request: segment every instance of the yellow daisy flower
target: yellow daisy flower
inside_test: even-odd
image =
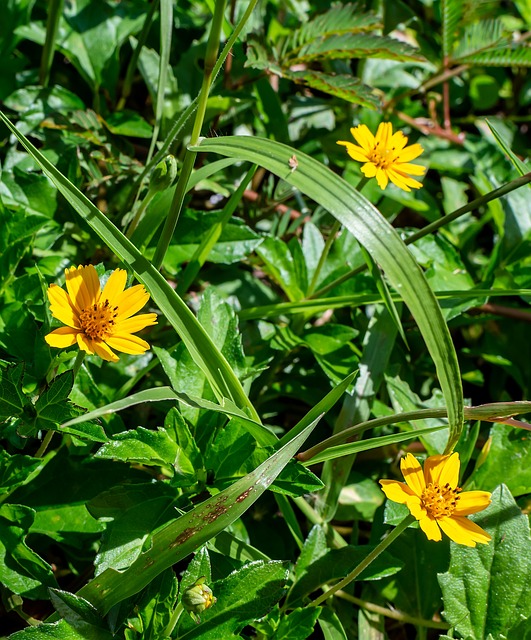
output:
[[[419,522],[421,528],[430,540],[438,541],[442,539],[441,529],[450,539],[459,544],[475,547],[477,543],[488,543],[492,537],[472,521],[468,520],[465,516],[484,510],[491,502],[490,493],[485,491],[470,491],[462,493],[458,485],[460,463],[458,453],[447,455],[439,455],[428,457],[424,464],[424,471],[413,454],[407,454],[401,461],[401,469],[406,483],[393,480],[379,480],[384,492],[388,499],[402,504],[406,504],[411,513]]]
[[[351,133],[358,145],[348,141],[337,141],[337,144],[345,146],[349,155],[356,161],[365,163],[360,169],[367,178],[376,177],[377,182],[381,189],[385,189],[390,181],[403,190],[409,191],[413,188],[421,188],[422,184],[409,176],[424,176],[425,168],[419,165],[411,164],[410,161],[418,157],[423,151],[421,144],[414,144],[406,147],[408,139],[400,130],[393,134],[391,123],[380,123],[375,137],[365,124],[350,129]]]
[[[69,268],[65,270],[67,292],[55,284],[50,285],[47,292],[52,315],[66,325],[53,331],[44,337],[46,341],[51,347],[66,348],[77,344],[79,348],[89,354],[95,354],[107,361],[115,362],[119,359],[112,349],[129,354],[141,354],[151,347],[145,340],[131,334],[157,322],[155,313],[142,314],[135,317],[131,317],[143,307],[150,298],[143,285],[138,285],[125,289],[127,274],[123,269],[113,270],[102,292],[96,269],[92,265]]]

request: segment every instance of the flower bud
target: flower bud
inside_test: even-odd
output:
[[[149,189],[153,191],[161,191],[169,187],[173,182],[177,176],[178,170],[177,161],[173,155],[169,155],[155,166],[150,178]]]
[[[217,600],[213,595],[212,590],[205,583],[206,578],[204,576],[199,578],[196,582],[185,590],[182,596],[182,605],[189,613],[193,620],[199,624],[200,620],[199,614],[201,613],[215,604]]]

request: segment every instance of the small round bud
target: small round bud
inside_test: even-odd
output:
[[[182,596],[182,605],[196,623],[200,622],[199,614],[213,606],[217,600],[214,596],[211,589],[205,583],[206,578],[204,576],[199,578],[196,582],[185,590]]]
[[[169,187],[174,181],[177,176],[178,170],[177,161],[173,155],[169,155],[155,166],[150,178],[149,189],[153,191],[161,191]]]

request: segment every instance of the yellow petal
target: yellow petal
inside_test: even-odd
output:
[[[45,336],[45,340],[50,346],[58,348],[66,348],[75,345],[77,341],[76,338],[78,331],[70,327],[60,327]]]
[[[72,304],[70,298],[64,290],[55,284],[51,284],[47,291],[48,298],[50,302],[50,310],[53,316],[68,326],[80,328],[78,318],[78,314],[75,308]]]
[[[377,171],[377,167],[373,163],[367,162],[369,163],[364,164],[361,168],[362,173],[368,178],[371,178],[376,176]]]
[[[121,352],[135,355],[143,353],[150,348],[150,345],[145,341],[137,336],[124,334],[118,335],[113,334],[104,341],[111,347]]]
[[[76,308],[80,312],[98,302],[100,293],[99,281],[96,270],[91,264],[87,266],[73,267],[69,270],[65,270],[66,286],[71,299]]]
[[[376,142],[381,150],[389,148],[389,141],[392,135],[392,124],[388,122],[384,123],[380,123],[375,138]]]
[[[377,168],[376,174],[376,178],[377,182],[381,189],[385,189],[387,186],[389,181],[387,171],[384,170],[380,168]]]
[[[394,184],[401,189],[408,192],[412,190],[408,187],[408,181],[401,176],[398,172],[391,170],[393,169],[388,169],[387,172],[390,180]]]
[[[458,453],[456,452],[448,456],[441,470],[438,482],[439,486],[446,486],[447,483],[452,489],[458,487],[459,478],[460,462]]]
[[[442,541],[442,536],[441,531],[438,525],[438,521],[429,517],[425,517],[419,521],[419,525],[422,530],[426,535],[429,540],[438,541]]]
[[[146,304],[150,297],[143,285],[137,285],[125,290],[121,295],[119,295],[114,303],[118,308],[118,315],[116,319],[116,323],[123,321],[136,313]]]
[[[393,168],[403,174],[410,175],[416,175],[421,176],[425,174],[426,168],[422,166],[409,163],[403,163],[399,161],[393,165]]]
[[[374,147],[375,143],[375,139],[372,133],[367,126],[362,124],[356,127],[350,129],[351,134],[359,145],[367,152],[371,151]]]
[[[76,336],[78,345],[80,349],[92,355],[95,353],[92,346],[92,342],[85,334],[80,332]]]
[[[390,146],[396,151],[400,151],[402,149],[407,145],[408,139],[403,133],[402,131],[396,131],[392,136],[389,141]]]
[[[386,497],[390,500],[398,503],[405,504],[410,497],[414,496],[413,491],[404,483],[394,480],[380,480],[379,482]]]
[[[469,491],[458,494],[457,505],[452,515],[455,516],[466,516],[480,511],[486,508],[491,502],[491,493],[484,491]]]
[[[127,281],[127,272],[122,269],[116,269],[111,273],[103,290],[102,295],[103,300],[107,299],[111,306],[116,306],[116,301],[123,292]]]
[[[121,321],[115,325],[113,335],[120,334],[130,334],[135,333],[150,325],[157,324],[157,315],[154,313],[149,313],[147,314],[141,314],[125,320]]]
[[[399,158],[400,162],[408,162],[416,158],[423,153],[424,149],[420,144],[413,144],[400,151]]]
[[[476,524],[465,517],[452,515],[451,517],[439,519],[438,522],[441,528],[448,537],[455,542],[466,546],[475,547],[477,542],[485,544],[491,540],[491,536]]]
[[[419,521],[427,516],[427,512],[423,505],[420,497],[414,495],[408,499],[406,503],[409,510],[414,517]]]
[[[401,461],[401,470],[405,480],[408,485],[417,496],[421,496],[426,486],[421,466],[417,459],[409,452]]]
[[[98,341],[91,341],[93,349],[96,355],[97,355],[104,360],[112,362],[116,362],[120,359],[116,355],[104,342]]]
[[[426,484],[439,484],[439,479],[443,468],[449,456],[447,455],[433,455],[435,456],[430,456],[425,460],[424,467],[424,473]]]
[[[346,146],[349,156],[355,160],[359,162],[367,162],[369,159],[366,152],[360,147],[349,142],[338,141],[337,144]]]

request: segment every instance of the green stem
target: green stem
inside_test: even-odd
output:
[[[308,520],[313,525],[318,524],[324,527],[327,531],[327,532],[331,537],[332,546],[335,548],[342,548],[348,545],[347,543],[341,535],[331,526],[327,523],[317,511],[313,509],[303,497],[292,498],[294,503]]]
[[[226,0],[216,0],[215,8],[205,56],[205,66],[197,110],[190,140],[190,145],[193,146],[197,144],[204,121],[209,93],[218,50]],[[191,175],[197,153],[187,150],[172,202],[163,230],[159,239],[152,262],[156,269],[160,269],[172,238],[181,212],[188,181]]]
[[[63,0],[50,0],[49,5],[46,32],[46,37],[42,53],[39,77],[40,83],[44,88],[48,85],[50,73],[54,55],[57,33],[63,5]]]
[[[420,230],[405,239],[404,243],[408,245],[435,231],[465,214],[489,202],[505,195],[518,188],[531,182],[531,173],[528,173],[476,199],[466,205],[424,227]],[[308,297],[311,299],[318,298],[323,296],[333,289],[357,274],[362,272],[367,268],[366,265],[362,265],[345,274]]]
[[[358,564],[347,576],[309,604],[308,606],[318,606],[327,599],[339,590],[346,586],[362,573],[362,571],[366,568],[408,527],[413,523],[415,519],[412,515],[409,515],[399,524],[365,557],[363,561]]]
[[[175,609],[169,622],[163,634],[163,637],[166,638],[170,637],[184,609],[182,602],[179,602]]]
[[[34,456],[34,457],[39,458],[43,456],[47,449],[54,435],[55,431],[48,430],[45,435],[42,442]],[[78,352],[72,369],[75,380],[75,378],[80,368],[85,356],[85,352],[80,350]]]
[[[153,189],[149,189],[145,197],[138,207],[133,219],[130,224],[125,234],[128,239],[131,239],[132,234],[134,233],[146,208],[153,198],[157,192],[157,191]]]

